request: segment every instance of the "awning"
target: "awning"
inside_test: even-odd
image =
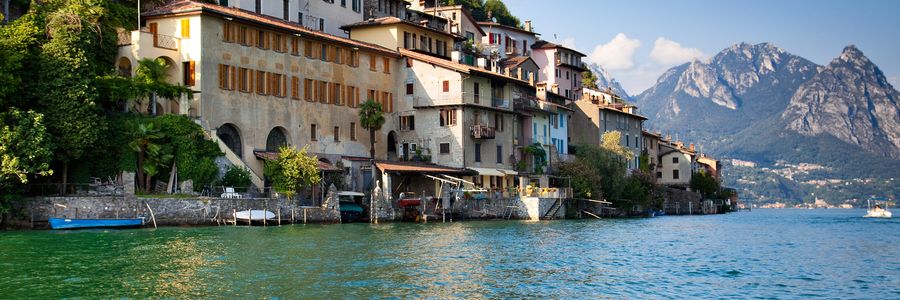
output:
[[[501,170],[503,169],[499,170],[507,175],[515,176],[518,175],[518,172],[513,170]]]
[[[498,176],[502,177],[507,175],[503,173],[496,169],[484,168],[479,168],[469,167],[471,168],[467,168],[476,172],[480,175],[487,176]]]
[[[472,173],[470,170],[464,169],[448,167],[435,164],[427,163],[392,161],[377,161],[375,164],[378,169],[390,173],[417,173],[440,174],[452,174],[467,175]]]

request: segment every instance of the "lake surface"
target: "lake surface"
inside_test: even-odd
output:
[[[201,227],[122,230],[26,231],[0,232],[0,298],[122,297],[179,298],[227,297],[250,298],[421,298],[817,298],[900,298],[900,219],[882,220],[860,218],[864,210],[756,210],[726,215],[663,217],[649,219],[579,220],[536,222],[500,221],[412,224],[291,225],[278,227]]]

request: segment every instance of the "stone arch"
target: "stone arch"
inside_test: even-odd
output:
[[[117,69],[118,73],[120,76],[129,78],[132,77],[132,64],[130,59],[126,57],[120,57],[117,62]]]
[[[165,63],[166,67],[166,81],[173,84],[183,84],[180,76],[179,67],[177,63],[172,58],[165,56],[161,56],[156,59],[161,60]]]
[[[240,158],[243,158],[242,153],[243,146],[239,128],[233,124],[227,123],[220,126],[217,131],[217,135],[220,140],[236,155]]]
[[[388,160],[395,160],[398,156],[397,147],[398,143],[397,136],[396,132],[392,131],[389,131],[387,139],[386,148]]]
[[[266,152],[277,152],[281,146],[289,145],[289,142],[287,138],[287,131],[283,127],[277,126],[272,129],[269,133],[266,140]]]

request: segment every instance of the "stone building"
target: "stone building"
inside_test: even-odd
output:
[[[398,53],[392,49],[311,30],[294,22],[235,8],[189,1],[176,1],[143,14],[142,29],[132,32],[120,43],[118,65],[121,70],[130,70],[141,58],[164,59],[169,66],[169,82],[189,86],[195,91],[193,102],[185,99],[160,100],[158,112],[191,115],[216,139],[232,164],[249,167],[256,186],[263,187],[263,161],[281,145],[309,146],[311,153],[318,155],[323,166],[330,169],[339,163],[354,171],[352,187],[362,191],[369,161],[357,158],[369,156],[369,136],[358,123],[358,105],[367,98],[383,102],[387,114],[393,113],[397,74],[400,70]],[[377,158],[386,158],[386,147],[377,147]],[[376,137],[378,145],[383,145],[386,135],[382,130]],[[385,127],[393,127],[393,119],[389,118]]]
[[[542,40],[538,40],[531,45],[532,57],[540,68],[538,81],[547,83],[547,88],[555,93],[565,96],[568,100],[579,100],[582,95],[582,72],[587,71],[582,60],[586,55],[573,49],[557,44]]]
[[[363,21],[363,0],[280,0],[218,0],[219,5],[236,8],[280,19],[297,24],[311,30],[327,33],[332,35],[346,37],[345,32],[339,28],[343,25]]]
[[[628,148],[633,153],[633,157],[626,162],[629,170],[640,169],[640,155],[644,149],[642,143],[643,122],[648,118],[636,113],[636,107],[620,102],[607,103],[604,99],[616,99],[613,95],[602,96],[593,94],[603,93],[595,91],[585,94],[594,96],[571,102],[570,107],[575,110],[571,120],[571,127],[580,129],[569,132],[573,144],[601,145],[602,134],[617,130],[621,135],[620,145]]]

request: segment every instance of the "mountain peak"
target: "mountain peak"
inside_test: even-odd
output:
[[[865,63],[869,63],[868,58],[864,55],[862,51],[858,49],[855,45],[852,44],[845,47],[842,52],[838,59],[845,62]]]

